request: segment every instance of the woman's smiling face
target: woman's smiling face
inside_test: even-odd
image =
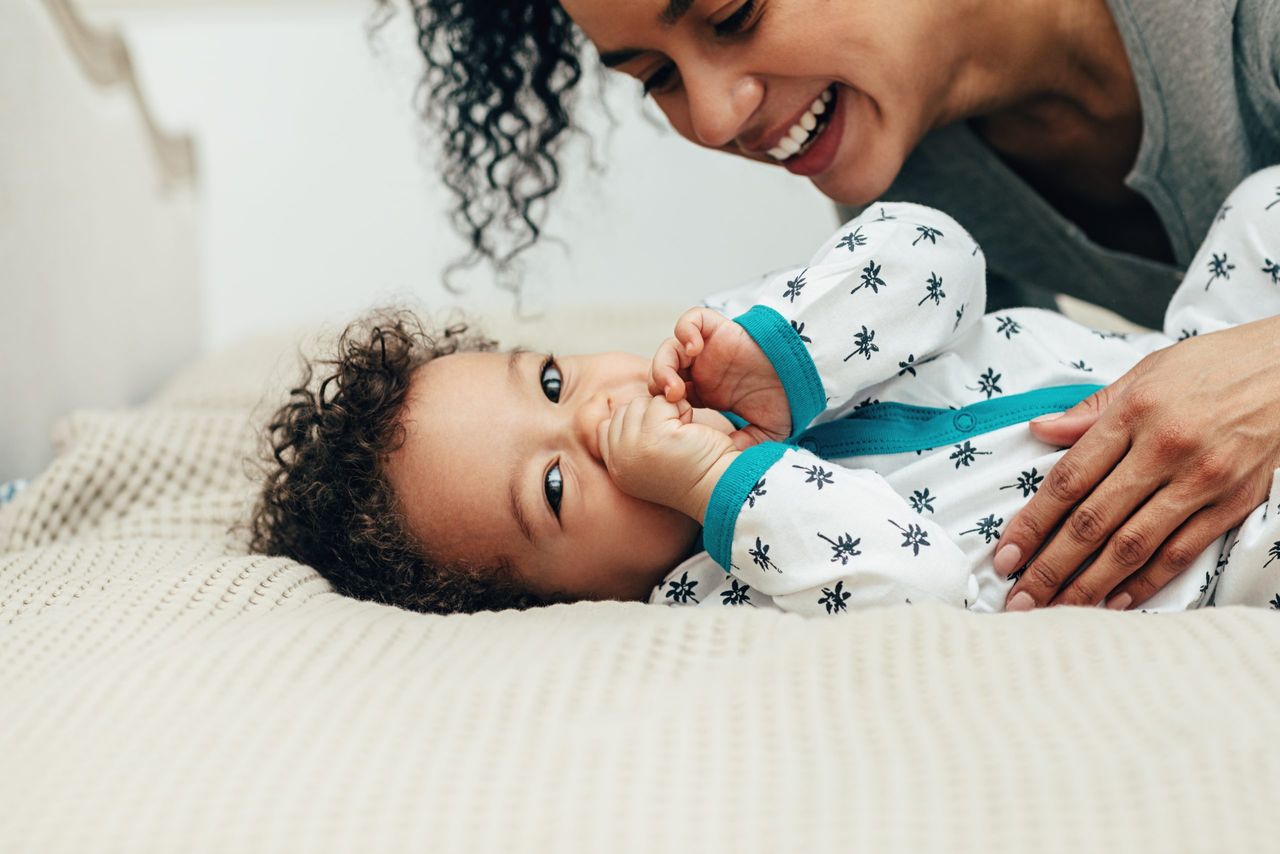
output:
[[[847,204],[866,204],[881,195],[891,184],[914,145],[942,116],[947,73],[935,59],[945,44],[948,24],[938,3],[877,0],[579,0],[562,0],[563,7],[598,49],[605,64],[639,79],[679,134],[700,145],[783,166],[810,179],[828,197]]]

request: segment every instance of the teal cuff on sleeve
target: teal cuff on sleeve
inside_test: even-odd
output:
[[[732,412],[728,411],[722,411],[721,413],[732,425],[736,429],[741,429],[746,426],[749,422]]]
[[[792,446],[784,443],[767,442],[750,447],[738,456],[722,476],[713,491],[704,515],[703,542],[711,558],[726,571],[730,571],[734,531],[737,518],[743,504],[763,474]]]
[[[796,331],[786,319],[775,310],[757,304],[743,314],[734,319],[761,348],[777,372],[787,397],[791,415],[791,438],[805,430],[814,418],[826,408],[826,396],[822,381],[811,357]]]

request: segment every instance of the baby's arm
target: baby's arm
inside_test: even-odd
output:
[[[915,513],[876,473],[837,466],[794,446],[765,442],[737,455],[717,482],[705,512],[704,542],[712,558],[741,581],[769,596],[783,609],[810,614],[836,613],[851,608],[933,601],[966,608],[976,598],[976,585],[962,551],[939,526]]]
[[[725,434],[693,421],[690,404],[657,396],[636,398],[599,426],[597,436],[602,457],[616,485],[632,496],[676,509],[703,523],[705,547],[716,562],[750,586],[774,598],[780,607],[802,613],[833,613],[853,607],[935,601],[966,608],[977,592],[963,553],[939,526],[915,514],[878,474],[833,465],[794,446],[769,441],[738,452]]]
[[[844,406],[866,389],[896,375],[904,364],[942,350],[977,322],[985,305],[985,259],[973,239],[955,220],[940,211],[914,204],[894,203],[873,206],[826,239],[808,266],[779,273],[764,281],[753,307],[736,319],[762,348],[782,382],[791,411],[791,435],[801,432],[820,414]]]
[[[1164,331],[1169,337],[1180,339],[1280,314],[1280,166],[1273,166],[1255,173],[1240,184],[1228,197],[1168,307]]]

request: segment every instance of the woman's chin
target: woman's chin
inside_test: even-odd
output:
[[[856,207],[866,206],[883,197],[891,185],[901,167],[901,163],[894,165],[871,162],[866,158],[854,154],[826,173],[812,178],[815,188],[838,204]]]
[[[859,207],[867,205],[883,197],[899,173],[911,148],[897,145],[882,126],[871,127],[869,123],[876,118],[872,115],[864,115],[867,111],[851,111],[845,118],[845,125],[839,156],[833,165],[822,173],[811,178],[815,187],[826,196],[839,204]]]

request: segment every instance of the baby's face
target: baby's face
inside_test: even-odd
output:
[[[596,429],[618,407],[647,392],[647,359],[618,353],[550,359],[546,354],[516,353],[460,353],[432,360],[415,372],[406,405],[404,445],[388,459],[388,479],[404,510],[410,530],[440,559],[488,564],[510,561],[522,581],[536,593],[586,599],[644,600],[661,577],[693,549],[699,525],[677,511],[630,497],[615,487],[599,454]],[[732,428],[719,414],[703,410],[697,416],[727,432]]]

